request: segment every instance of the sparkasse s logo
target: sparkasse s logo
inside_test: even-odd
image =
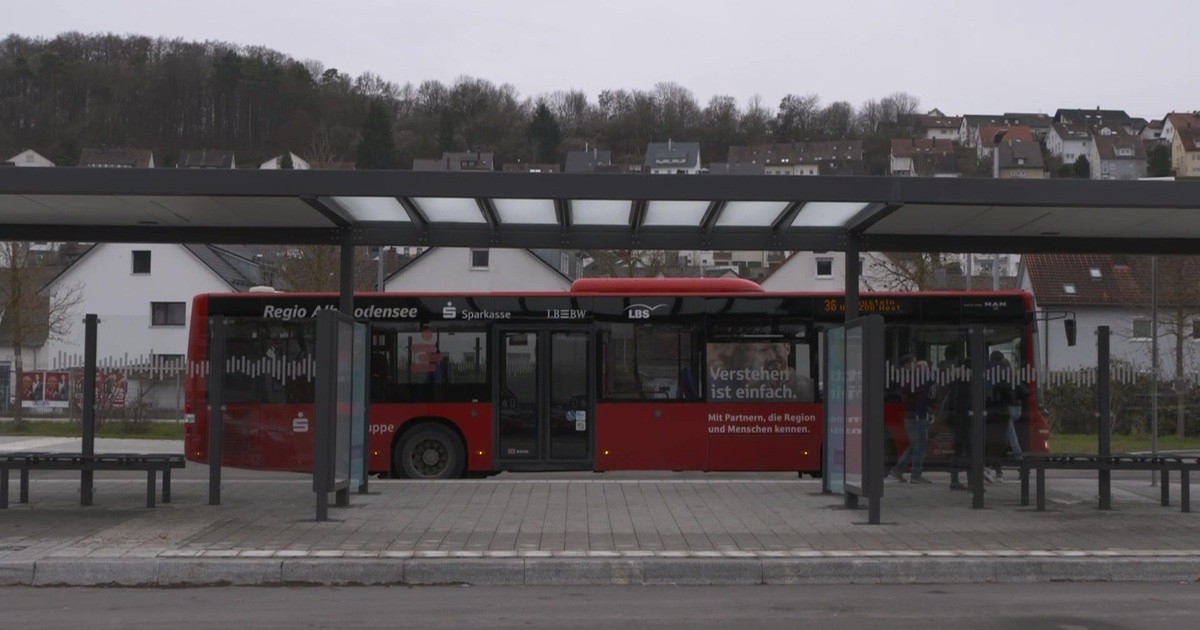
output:
[[[632,304],[625,308],[629,319],[650,319],[651,313],[659,308],[666,306],[665,304],[660,304],[652,307],[646,304]]]

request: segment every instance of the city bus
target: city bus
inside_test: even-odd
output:
[[[354,296],[354,317],[370,323],[368,457],[371,472],[404,478],[437,479],[511,471],[784,471],[820,475],[822,468],[822,371],[824,330],[844,321],[845,301],[841,293],[773,293],[746,279],[577,279],[566,293],[365,293]],[[266,292],[196,295],[191,310],[185,400],[187,458],[207,463],[209,426],[205,369],[211,316],[226,316],[227,373],[224,380],[223,463],[228,466],[286,471],[311,471],[315,360],[315,311],[338,306],[337,294]],[[902,360],[915,356],[935,367],[954,357],[969,357],[968,325],[982,324],[989,356],[1000,352],[1032,386],[1035,337],[1031,295],[1020,291],[865,293],[859,299],[859,313],[884,316],[889,385],[885,414],[887,454],[893,459],[907,447],[904,419]],[[1023,451],[1048,451],[1049,427],[1037,403],[1036,387],[1021,386],[1016,428]],[[955,451],[951,422],[939,421],[930,426],[927,465],[947,460]],[[988,415],[988,448],[1008,451],[1005,420]]]

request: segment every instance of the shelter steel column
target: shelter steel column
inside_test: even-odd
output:
[[[1110,358],[1110,340],[1111,332],[1109,326],[1098,326],[1097,331],[1097,408],[1099,440],[1098,445],[1098,455],[1103,460],[1111,456],[1111,412],[1110,399],[1111,381]],[[1111,469],[1102,468],[1098,471],[1099,493],[1099,509],[1106,510],[1111,509]]]
[[[858,317],[859,313],[859,281],[860,271],[858,261],[860,252],[858,238],[850,235],[845,253],[844,267],[845,277],[845,321],[847,322]]]
[[[354,274],[355,270],[354,259],[354,234],[351,229],[345,228],[340,231],[339,295],[339,311],[349,317],[354,317]],[[335,496],[335,505],[342,507],[349,506],[349,488],[336,491]],[[362,483],[357,490],[361,493],[366,493],[368,489],[368,482],[364,473]],[[369,431],[369,421],[364,429]],[[382,246],[380,250],[382,256]]]
[[[223,460],[222,447],[222,434],[224,406],[223,401],[223,391],[225,371],[226,321],[225,316],[215,315],[210,320],[209,361],[207,384],[209,407],[209,441],[208,450],[209,472],[209,505],[221,505],[221,465]]]
[[[980,325],[972,325],[969,336],[971,364],[970,387],[971,394],[970,425],[970,445],[971,451],[970,474],[970,487],[972,494],[972,509],[984,509],[984,482],[983,475],[984,469],[986,429],[985,386],[986,353],[984,331]]]
[[[82,440],[81,455],[86,459],[94,456],[96,379],[98,316],[94,314],[85,314],[84,363],[82,413]],[[90,507],[93,503],[93,491],[94,471],[87,469],[81,471],[81,482],[80,505]]]

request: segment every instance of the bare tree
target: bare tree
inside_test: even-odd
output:
[[[1173,386],[1176,396],[1176,420],[1175,433],[1177,437],[1184,437],[1186,430],[1186,408],[1189,386],[1187,372],[1194,360],[1191,340],[1196,322],[1200,315],[1200,258],[1184,256],[1164,256],[1158,258],[1158,326],[1159,336],[1167,338],[1169,345],[1168,349],[1173,368]],[[1135,277],[1148,278],[1150,261],[1147,257],[1130,257],[1129,264],[1141,268]],[[1143,291],[1145,296],[1140,307],[1149,311],[1150,289],[1147,285]]]
[[[15,390],[14,422],[19,427],[24,417],[20,394],[24,370],[23,356],[26,349],[43,345],[48,341],[63,338],[70,330],[82,298],[82,285],[60,286],[54,291],[46,292],[46,285],[57,272],[52,255],[34,251],[30,242],[0,242],[0,267],[3,275],[0,281],[0,316],[9,335],[13,354]]]
[[[909,252],[899,253],[870,253],[871,272],[864,280],[872,290],[913,291],[929,290],[938,288],[939,280],[938,276],[947,273],[954,263],[943,254],[935,253],[913,253]]]
[[[335,246],[315,245],[281,247],[267,262],[278,286],[288,291],[337,292],[340,286],[340,248]],[[374,290],[376,285],[376,261],[365,247],[356,247],[354,255],[354,284],[356,290]]]
[[[626,249],[622,250],[587,250],[584,255],[592,261],[587,267],[586,275],[592,277],[647,277],[668,276],[679,272],[678,256],[673,251]]]

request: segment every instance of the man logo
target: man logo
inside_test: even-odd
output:
[[[665,304],[660,304],[652,307],[646,304],[633,304],[625,308],[629,319],[636,319],[640,320],[649,319],[653,311],[659,308],[666,306]]]
[[[449,302],[447,302],[447,306],[443,307],[442,312],[443,318],[448,319],[455,319],[457,316],[457,309]]]

